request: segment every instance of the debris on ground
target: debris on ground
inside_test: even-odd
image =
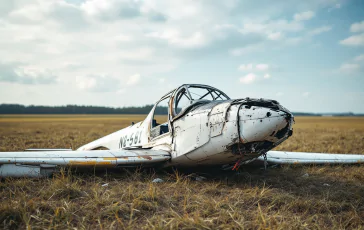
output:
[[[302,177],[309,177],[309,175],[310,174],[306,173],[301,176]]]
[[[110,184],[108,183],[101,185],[102,187],[106,187]]]
[[[207,179],[206,177],[200,176],[196,176],[195,179],[197,181],[203,181]]]
[[[329,187],[330,185],[326,183],[324,183],[323,186],[325,186]]]
[[[157,178],[153,180],[152,183],[161,183],[165,181],[160,178]]]

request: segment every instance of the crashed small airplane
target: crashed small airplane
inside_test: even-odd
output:
[[[291,112],[274,100],[245,98],[241,99],[230,99],[224,92],[211,86],[196,84],[185,84],[171,91],[162,97],[154,106],[144,121],[135,124],[85,145],[74,151],[67,149],[30,149],[24,152],[0,152],[0,177],[40,177],[49,176],[61,167],[98,167],[102,168],[113,167],[166,167],[219,166],[224,169],[237,169],[241,165],[257,161],[276,164],[313,164],[336,163],[357,163],[364,162],[364,155],[332,154],[270,151],[290,137],[293,132],[294,117]],[[164,109],[168,110],[166,118],[163,122],[157,123],[155,115]]]

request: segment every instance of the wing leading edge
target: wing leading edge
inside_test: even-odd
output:
[[[296,152],[274,151],[267,151],[267,162],[274,164],[355,164],[364,163],[364,155],[354,154],[334,154],[318,153]],[[260,156],[257,160],[264,161],[264,157]]]
[[[0,177],[35,177],[46,176],[54,172],[57,166],[70,167],[102,167],[106,168],[115,167],[146,166],[168,161],[171,155],[167,152],[162,150],[142,149],[132,150],[105,150],[83,151],[45,151],[23,152],[0,152]]]

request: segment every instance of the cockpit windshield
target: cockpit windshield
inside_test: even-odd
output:
[[[226,94],[219,90],[215,88],[209,86],[201,85],[184,85],[186,86],[180,88],[176,94],[176,96],[174,102],[174,109],[175,115],[177,115],[186,108],[192,104],[197,103],[205,103],[209,101],[224,100],[228,100],[230,99]]]
[[[218,100],[225,100],[229,99],[224,93],[218,90],[209,88],[199,87],[193,86],[191,86],[187,88],[192,98],[192,100],[209,100],[213,101]]]

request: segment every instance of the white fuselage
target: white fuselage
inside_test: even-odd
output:
[[[170,166],[189,166],[219,165],[226,169],[231,168],[235,169],[242,164],[246,164],[263,155],[288,138],[292,133],[293,115],[275,100],[255,99],[248,98],[232,100],[225,93],[211,86],[195,84],[185,84],[171,91],[162,97],[154,106],[144,121],[138,123],[94,141],[81,147],[76,151],[42,149],[28,150],[32,153],[16,152],[0,152],[0,176],[32,176],[36,177],[49,176],[60,167],[98,167],[107,168],[111,167]],[[157,114],[168,114],[167,119],[161,124],[157,124]]]
[[[173,119],[170,118],[168,122],[169,132],[160,135],[156,137],[151,137],[151,132],[152,122],[155,106],[144,121],[135,124],[85,145],[77,149],[82,151],[102,148],[106,148],[111,150],[120,149],[141,148],[168,151],[171,155],[171,160],[164,165],[167,166],[180,166],[215,165],[229,164],[239,159],[241,159],[247,163],[264,153],[288,138],[293,122],[293,116],[288,112],[257,105],[249,105],[254,103],[235,103],[232,99],[211,104],[207,103],[197,106],[196,109],[186,112],[183,116]],[[277,133],[285,131],[278,137]]]

